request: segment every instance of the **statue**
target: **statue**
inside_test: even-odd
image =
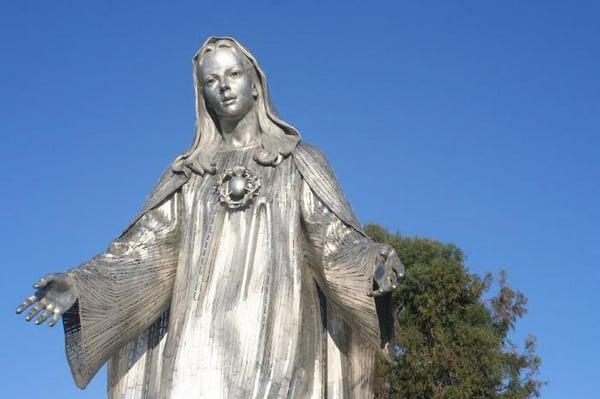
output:
[[[111,399],[138,398],[371,398],[375,351],[383,349],[386,339],[375,302],[386,299],[404,273],[404,267],[391,247],[372,242],[362,231],[326,159],[318,149],[301,141],[298,131],[277,116],[271,107],[265,75],[252,55],[233,38],[208,38],[193,60],[196,101],[196,133],[192,146],[166,169],[138,215],[106,251],[68,272],[49,274],[33,285],[37,291],[16,308],[18,314],[31,307],[26,319],[55,326],[62,317],[68,361],[77,387],[84,388],[103,364],[108,362],[108,392]]]

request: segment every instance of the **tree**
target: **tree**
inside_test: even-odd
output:
[[[366,233],[376,241],[386,243],[393,247],[406,267],[406,278],[392,297],[394,313],[394,340],[390,347],[391,361],[380,359],[376,372],[376,397],[381,398],[469,398],[506,398],[515,399],[539,397],[542,384],[537,378],[541,360],[535,352],[535,338],[529,336],[521,349],[510,341],[509,336],[514,329],[516,321],[525,314],[527,299],[522,293],[514,290],[507,283],[506,273],[502,272],[498,280],[499,292],[494,296],[486,298],[494,279],[487,273],[483,278],[468,272],[464,264],[465,258],[459,247],[428,239],[403,237],[389,232],[377,225],[366,225]]]

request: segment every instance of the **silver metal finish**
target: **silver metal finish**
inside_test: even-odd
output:
[[[253,197],[257,196],[261,185],[259,177],[250,170],[242,166],[238,166],[228,169],[223,172],[218,179],[219,183],[218,188],[220,195],[220,201],[232,209],[244,207],[251,201]]]
[[[28,321],[41,311],[37,324],[49,319],[52,326],[63,316],[67,356],[77,386],[84,388],[104,362],[109,364],[108,394],[113,399],[276,398],[371,398],[374,354],[386,344],[374,300],[396,288],[404,268],[391,248],[375,243],[365,236],[322,152],[300,140],[298,132],[275,114],[270,104],[265,75],[251,54],[232,38],[209,38],[193,59],[196,94],[196,136],[192,146],[166,169],[139,214],[106,252],[65,273],[47,275],[34,286],[38,290],[18,307],[18,313],[32,306]]]

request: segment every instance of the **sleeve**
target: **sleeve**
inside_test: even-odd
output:
[[[159,205],[143,214],[116,240],[110,244],[108,250],[67,273],[73,278],[78,292],[78,302],[63,317],[67,358],[76,384],[81,388],[85,387],[103,364],[117,350],[147,328],[168,308],[175,276],[178,254],[179,218],[178,211],[180,194],[176,192]]]
[[[381,348],[380,328],[376,305],[373,298],[367,295],[373,288],[373,270],[381,245],[374,242],[356,229],[340,219],[315,193],[307,183],[303,181],[301,196],[301,204],[303,224],[307,234],[308,243],[306,253],[314,276],[327,301],[356,332],[365,338],[376,348]]]

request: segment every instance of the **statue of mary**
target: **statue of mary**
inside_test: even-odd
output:
[[[277,116],[270,104],[265,76],[253,56],[233,38],[209,38],[193,59],[196,100],[196,134],[192,146],[167,168],[138,215],[106,251],[68,272],[49,274],[35,284],[36,292],[19,305],[18,313],[31,306],[27,319],[56,324],[62,316],[65,331],[67,356],[76,384],[83,389],[103,364],[108,363],[108,392],[111,399],[284,398],[371,398],[374,354],[385,345],[375,300],[395,288],[404,268],[392,248],[372,242],[363,232],[322,152],[300,140],[299,132]]]

